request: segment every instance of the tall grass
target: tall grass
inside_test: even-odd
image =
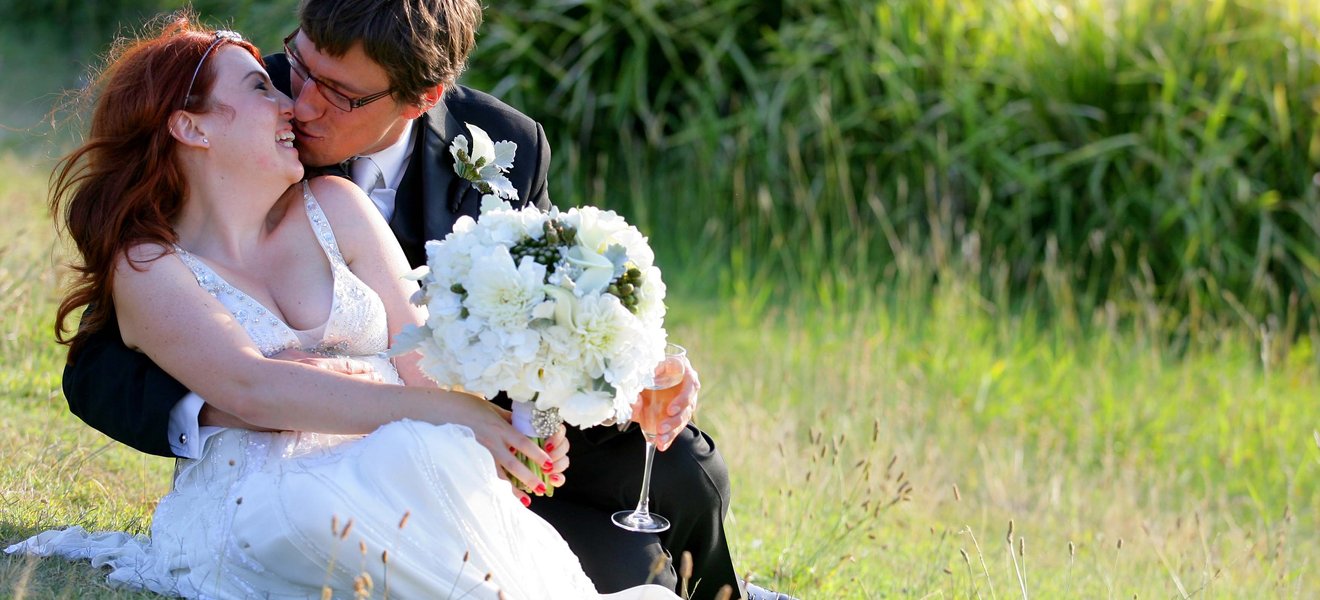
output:
[[[982,274],[988,285],[1000,280],[1025,301],[1044,299],[1049,268],[1065,276],[1078,292],[1066,309],[1087,317],[1106,305],[1150,297],[1173,309],[1166,317],[1175,333],[1207,322],[1273,315],[1283,323],[1307,323],[1320,305],[1320,262],[1313,243],[1320,234],[1320,195],[1312,179],[1320,160],[1320,5],[1302,0],[1135,0],[943,0],[755,2],[544,0],[492,8],[468,77],[547,123],[560,157],[555,192],[561,202],[610,202],[679,235],[662,236],[671,246],[701,246],[698,255],[742,266],[751,278],[775,272],[788,287],[812,287],[846,273],[872,283],[903,254],[923,254],[944,265],[970,251],[994,268]]]

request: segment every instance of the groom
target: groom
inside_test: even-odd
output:
[[[541,125],[491,96],[455,84],[473,45],[482,10],[476,0],[304,0],[299,8],[300,26],[285,39],[285,52],[268,56],[266,65],[274,84],[294,97],[296,144],[305,165],[336,173],[349,158],[348,175],[365,190],[389,224],[413,266],[425,263],[424,241],[443,238],[460,216],[478,216],[481,195],[455,174],[448,146],[458,134],[470,136],[465,122],[486,130],[494,140],[515,141],[518,153],[509,176],[523,202],[550,208],[546,179],[551,153]],[[729,502],[728,473],[712,439],[689,424],[699,386],[694,372],[689,372],[684,391],[662,429],[651,494],[652,509],[670,519],[674,527],[660,535],[627,532],[612,525],[610,513],[634,505],[639,491],[643,438],[636,430],[605,427],[569,431],[571,472],[553,498],[538,498],[531,507],[564,536],[601,592],[611,592],[650,581],[678,588],[674,562],[684,552],[691,554],[693,598],[712,598],[725,585],[740,593],[722,526]],[[65,369],[64,389],[72,412],[100,431],[142,451],[164,456],[195,457],[212,426],[233,422],[138,353],[126,349],[112,320]],[[776,598],[775,594],[750,586],[750,597]]]

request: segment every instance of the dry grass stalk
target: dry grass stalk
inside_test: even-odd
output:
[[[653,582],[665,568],[667,557],[662,553],[656,555],[649,568],[648,576],[645,583],[649,584]]]
[[[971,528],[969,526],[965,529],[968,534],[977,552],[979,561],[987,581],[987,585],[992,599],[997,597],[994,589],[993,582],[984,559],[984,554]]]
[[[693,561],[691,553],[685,550],[681,553],[679,574],[680,578],[680,588],[683,598],[689,598],[688,583],[691,579],[693,568]]]

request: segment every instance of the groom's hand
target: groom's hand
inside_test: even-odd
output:
[[[698,373],[692,366],[685,356],[684,358],[685,372],[679,393],[670,402],[666,410],[666,417],[659,425],[655,442],[658,451],[665,451],[670,447],[677,436],[692,420],[697,406],[699,392],[701,386]]]
[[[275,359],[296,362],[376,382],[382,382],[383,378],[377,369],[367,362],[346,357],[331,357],[313,354],[291,348],[276,354],[271,357]]]

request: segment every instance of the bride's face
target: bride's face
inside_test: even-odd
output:
[[[204,116],[211,153],[223,165],[246,177],[264,174],[279,178],[288,185],[302,179],[303,169],[293,143],[292,100],[273,87],[264,69],[250,54],[238,47],[226,46],[218,49],[210,59],[217,77],[210,96],[215,108]]]

